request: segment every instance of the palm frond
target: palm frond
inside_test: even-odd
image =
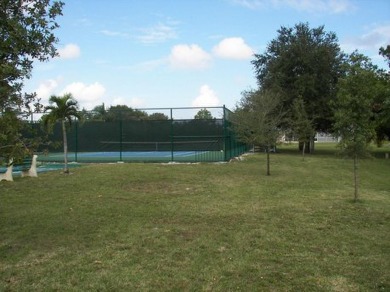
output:
[[[80,119],[81,117],[78,111],[78,103],[69,92],[61,96],[52,95],[49,100],[49,105],[44,108],[44,111],[48,113],[42,117],[44,125],[48,126],[49,124],[53,124],[58,121],[62,121],[64,120],[71,125],[73,119]]]

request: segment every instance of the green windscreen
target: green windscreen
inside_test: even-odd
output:
[[[175,119],[171,118],[157,119],[146,119],[86,120],[79,122],[74,122],[67,132],[69,157],[71,161],[140,161],[187,161],[191,162],[212,161],[226,161],[245,152],[248,148],[236,139],[232,126],[228,118],[232,113],[225,108],[220,108],[223,114],[221,118],[203,119]],[[58,123],[48,139],[55,142],[40,148],[49,154],[41,157],[45,160],[61,160],[62,142],[62,130]],[[122,114],[117,117],[125,116]]]

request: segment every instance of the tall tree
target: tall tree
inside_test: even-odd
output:
[[[334,127],[335,133],[340,139],[339,146],[343,153],[353,159],[354,193],[354,199],[358,201],[359,193],[359,159],[369,155],[368,149],[370,142],[375,138],[375,124],[374,113],[376,89],[378,82],[377,69],[372,64],[368,58],[355,52],[349,56],[349,60],[345,64],[345,76],[339,80],[338,87],[338,97],[334,104],[335,109],[334,120],[335,120]]]
[[[26,144],[20,134],[20,130],[23,126],[19,115],[22,111],[33,112],[35,107],[39,107],[34,94],[23,93],[23,84],[24,80],[30,78],[34,60],[45,61],[57,55],[55,45],[57,39],[53,33],[59,26],[55,19],[62,14],[63,3],[61,1],[41,0],[0,0],[0,140],[2,147],[0,147],[0,156],[7,156],[17,152],[22,153],[22,145]],[[9,119],[13,119],[14,123],[8,123]]]
[[[61,97],[55,96],[51,96],[49,100],[50,105],[45,107],[45,112],[49,111],[49,113],[45,114],[42,118],[44,125],[50,128],[58,121],[61,123],[62,129],[63,138],[64,160],[64,173],[69,173],[68,166],[68,155],[67,132],[67,124],[71,125],[73,118],[79,119],[82,117],[78,111],[78,103],[71,94],[66,94]]]
[[[308,23],[298,23],[293,28],[281,27],[278,31],[278,36],[268,44],[266,51],[262,54],[256,54],[255,58],[252,62],[254,66],[258,83],[262,90],[267,90],[271,89],[279,91],[281,96],[284,108],[289,111],[289,116],[292,116],[293,101],[301,96],[305,104],[306,113],[309,119],[313,121],[313,126],[315,131],[327,132],[331,130],[331,124],[332,110],[329,102],[334,99],[336,95],[336,87],[338,79],[341,73],[341,66],[344,56],[341,52],[335,33],[325,31],[324,26],[314,28],[310,28]]]
[[[267,158],[267,175],[270,175],[270,150],[276,146],[277,141],[281,134],[280,127],[283,121],[285,115],[278,95],[269,91],[248,91],[243,93],[243,95],[234,112],[233,119],[233,126],[238,137],[241,141],[249,145],[257,145],[263,147],[265,150]]]

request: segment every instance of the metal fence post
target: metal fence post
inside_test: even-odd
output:
[[[75,124],[75,162],[78,162],[78,121],[76,121]]]
[[[170,108],[170,118],[171,122],[170,129],[170,133],[171,139],[170,137],[171,147],[171,160],[173,163],[174,159],[174,139],[173,135],[174,137],[173,120],[173,110],[174,109]]]
[[[119,133],[120,131],[119,140],[120,143],[119,144],[120,157],[120,161],[122,161],[122,157],[123,145],[122,147],[123,141],[123,123],[122,119],[120,119],[119,124]]]
[[[223,107],[223,144],[224,150],[223,148],[224,156],[224,161],[226,161],[230,158],[228,158],[227,149],[230,147],[227,147],[228,139],[227,135],[226,116],[226,109],[224,104]]]

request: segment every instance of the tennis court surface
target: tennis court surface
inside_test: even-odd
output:
[[[201,162],[205,161],[210,162],[224,161],[224,151],[132,151],[130,152],[74,152],[68,153],[68,162],[116,162],[120,161],[127,162],[168,162],[172,161],[181,162]],[[64,162],[64,153],[50,153],[48,154],[42,154],[38,156],[38,161],[43,162]]]

